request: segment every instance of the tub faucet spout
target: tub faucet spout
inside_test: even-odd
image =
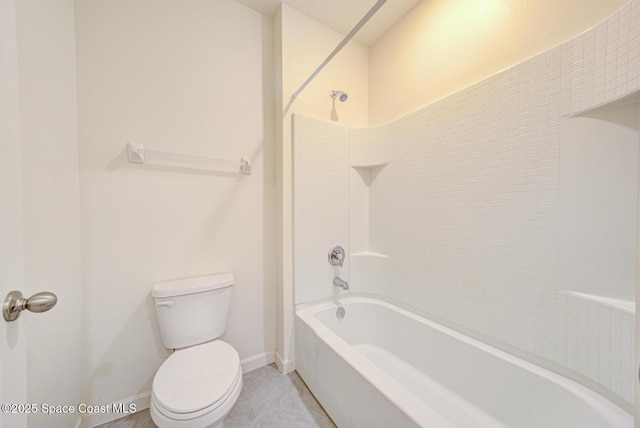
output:
[[[348,290],[349,289],[349,285],[348,282],[338,277],[335,277],[333,281],[333,284],[336,286],[340,287],[344,290]]]

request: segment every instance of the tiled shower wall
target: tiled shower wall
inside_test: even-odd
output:
[[[315,300],[331,296],[333,275],[341,273],[330,266],[327,260],[328,249],[336,245],[342,245],[348,253],[349,227],[349,161],[348,156],[349,132],[348,128],[295,115],[293,119],[294,135],[294,249],[294,300],[296,304]],[[346,273],[349,265],[347,260],[342,268]]]
[[[349,211],[337,206],[340,200],[348,206],[349,195],[336,185],[350,178],[352,187],[359,178],[347,166],[357,166],[364,175],[369,213],[365,221],[369,232],[364,248],[354,248],[350,278],[353,290],[380,293],[467,331],[543,361],[631,409],[633,401],[633,312],[563,293],[564,284],[558,282],[560,118],[619,99],[639,89],[640,55],[640,1],[633,1],[602,23],[577,38],[396,121],[380,127],[357,131],[297,116],[294,128],[295,160],[294,223],[296,303],[331,296],[331,271],[326,263],[327,237],[348,243]],[[330,163],[322,150],[333,150]],[[332,149],[321,149],[322,144],[334,144]],[[381,278],[387,283],[367,285]],[[316,255],[304,250],[316,246]],[[366,274],[371,268],[379,271],[374,275]],[[323,169],[330,166],[338,176]],[[339,148],[333,140],[339,134]]]

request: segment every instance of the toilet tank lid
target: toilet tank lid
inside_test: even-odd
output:
[[[196,293],[232,286],[234,282],[234,276],[230,273],[216,274],[198,277],[161,282],[154,284],[151,294],[154,297],[170,297]]]

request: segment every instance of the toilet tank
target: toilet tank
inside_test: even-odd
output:
[[[157,283],[153,286],[151,294],[154,299],[157,317],[162,339],[165,347],[173,349],[182,348],[214,340],[224,334],[226,330],[231,298],[231,291],[235,276],[229,273],[224,273],[193,278],[176,280]]]

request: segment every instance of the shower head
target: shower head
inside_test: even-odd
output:
[[[345,92],[338,90],[336,91],[331,91],[330,94],[331,98],[335,100],[337,98],[339,98],[340,102],[345,102],[348,98],[348,94]]]

